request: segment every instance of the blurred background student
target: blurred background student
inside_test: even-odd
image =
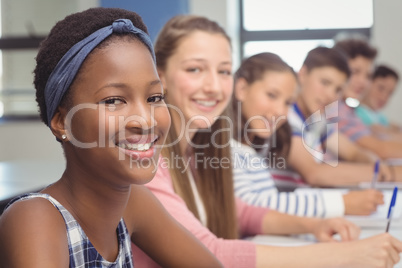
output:
[[[234,118],[242,119],[235,122],[234,141],[232,141],[232,149],[234,172],[234,183],[236,195],[247,203],[264,207],[268,207],[286,213],[303,216],[326,217],[342,216],[346,214],[369,214],[376,210],[377,205],[383,204],[383,197],[381,193],[373,190],[361,191],[354,191],[344,194],[340,192],[316,190],[309,193],[287,192],[279,192],[274,183],[271,173],[278,174],[274,169],[287,164],[289,150],[292,160],[297,162],[296,168],[303,166],[302,171],[307,183],[311,183],[311,176],[318,173],[325,182],[321,182],[324,186],[335,185],[337,180],[346,185],[350,179],[347,175],[353,172],[365,175],[371,179],[372,169],[372,164],[345,166],[341,164],[336,169],[324,163],[317,163],[312,156],[301,144],[301,139],[307,136],[294,135],[290,141],[291,130],[285,117],[296,99],[305,112],[315,108],[320,109],[325,106],[306,107],[304,99],[296,96],[297,77],[293,69],[278,56],[271,53],[261,53],[244,60],[235,75],[233,102]],[[317,48],[310,52],[305,63],[310,68],[302,72],[312,72],[311,76],[318,75],[326,81],[319,92],[312,92],[316,87],[299,94],[316,98],[306,103],[314,103],[317,99],[336,94],[339,89],[332,76],[338,74],[340,84],[345,82],[347,74],[335,67],[334,61],[339,55],[330,48]],[[343,58],[344,68],[348,70],[346,62]],[[311,63],[318,60],[322,61],[319,63]],[[317,178],[316,186],[320,184]],[[308,135],[310,140],[314,136]],[[317,143],[320,137],[316,136]]]
[[[374,162],[378,157],[363,150],[338,131],[336,123],[337,118],[333,116],[333,109],[338,107],[338,99],[345,84],[351,74],[346,58],[336,49],[324,47],[318,47],[308,52],[302,67],[299,72],[300,91],[295,102],[291,107],[288,114],[288,120],[292,128],[292,141],[288,161],[289,167],[300,174],[306,184],[323,187],[355,185],[361,182],[366,182],[372,179],[374,167]],[[401,179],[402,174],[399,168],[381,164],[379,172],[379,181],[387,181]],[[279,177],[277,183],[281,182]]]
[[[389,121],[387,117],[382,113],[382,109],[386,106],[393,94],[398,84],[399,76],[396,70],[386,65],[377,65],[372,76],[372,83],[356,109],[356,113],[363,123],[370,127],[372,132],[379,137],[390,136],[393,138],[401,138],[401,128],[400,126]]]
[[[394,140],[385,140],[377,138],[355,113],[355,109],[369,88],[371,82],[374,60],[377,54],[377,49],[370,45],[368,41],[362,38],[347,38],[343,39],[339,39],[333,47],[345,53],[348,58],[348,63],[351,73],[349,80],[342,92],[342,95],[339,100],[339,109],[337,110],[339,118],[338,124],[340,132],[347,136],[351,141],[355,142],[362,147],[371,151],[383,159],[392,158],[402,158],[402,143]]]

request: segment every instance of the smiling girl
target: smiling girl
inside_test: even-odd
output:
[[[146,188],[138,185],[151,181],[155,170],[150,166],[132,165],[142,161],[157,161],[170,125],[170,117],[165,104],[161,83],[155,68],[155,58],[151,41],[148,36],[146,27],[136,13],[120,9],[93,8],[80,13],[72,14],[56,24],[45,41],[41,45],[36,61],[34,84],[41,118],[60,142],[66,158],[66,168],[60,179],[40,192],[26,195],[13,200],[0,219],[0,267],[133,267],[131,242],[135,243],[163,266],[220,266],[219,262],[207,249],[170,217],[160,204]]]

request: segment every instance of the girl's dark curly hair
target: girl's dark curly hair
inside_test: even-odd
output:
[[[36,100],[38,104],[40,116],[43,122],[47,122],[46,108],[44,94],[45,87],[51,73],[54,69],[59,61],[70,48],[83,39],[99,29],[112,24],[116,19],[128,19],[132,21],[133,25],[148,34],[147,28],[138,14],[134,12],[117,8],[105,8],[99,7],[89,9],[82,12],[75,13],[56,23],[45,40],[41,44],[36,59],[36,66],[34,72],[34,85],[36,89]],[[106,46],[115,40],[117,35],[127,35],[129,38],[141,40],[136,35],[127,33],[121,34],[114,33],[104,40],[97,48],[101,48]],[[74,81],[66,93],[60,105],[68,105],[69,99],[69,93]]]

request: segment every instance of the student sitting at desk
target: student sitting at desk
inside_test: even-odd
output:
[[[387,118],[381,111],[387,104],[394,92],[397,86],[399,80],[399,76],[397,72],[391,68],[385,65],[380,65],[375,68],[372,78],[372,82],[367,92],[361,101],[360,105],[355,110],[357,115],[362,121],[365,124],[370,127],[371,131],[376,135],[381,138],[385,135],[388,136],[398,135],[395,138],[401,139],[401,127],[390,122]]]
[[[332,109],[337,106],[337,100],[350,73],[345,57],[337,49],[322,47],[317,47],[309,52],[298,74],[300,86],[300,91],[295,102],[290,107],[287,119],[292,128],[292,138],[287,167],[301,175],[300,181],[293,181],[295,187],[302,183],[314,186],[325,187],[355,185],[372,180],[374,168],[374,161],[369,158],[364,159],[365,154],[361,155],[359,147],[337,131],[337,117],[333,117]],[[400,180],[402,176],[399,168],[380,164],[378,181],[385,181]],[[280,177],[275,181],[279,184],[283,183]],[[291,181],[286,181],[288,185]],[[338,158],[342,161],[337,162]]]
[[[232,149],[234,172],[234,186],[236,195],[249,204],[272,208],[283,212],[302,216],[327,217],[342,216],[346,214],[362,214],[367,215],[376,210],[377,205],[383,204],[382,194],[376,190],[358,191],[352,191],[346,194],[335,192],[325,192],[318,190],[309,194],[301,194],[290,192],[278,192],[271,174],[279,174],[274,169],[286,164],[287,155],[289,150],[297,155],[297,161],[306,168],[310,168],[310,173],[323,173],[322,177],[335,180],[339,169],[347,169],[347,166],[339,166],[335,170],[330,166],[320,167],[303,147],[296,152],[292,147],[300,142],[300,136],[294,136],[290,142],[291,130],[286,120],[288,108],[293,104],[296,97],[296,75],[292,68],[276,55],[271,53],[261,53],[244,60],[235,75],[233,109],[235,117],[241,119],[236,121],[234,135],[236,140],[232,142]],[[372,165],[356,166],[354,172],[370,176],[372,172]],[[319,48],[315,50],[325,50],[330,55],[319,55],[322,57],[331,55],[332,49]],[[308,59],[320,52],[311,51]],[[331,68],[327,66],[315,66],[318,72],[320,68]],[[298,103],[301,97],[297,97]]]
[[[141,17],[134,12],[118,9],[95,8],[68,16],[54,26],[46,39],[42,43],[37,56],[34,81],[41,118],[60,142],[66,158],[66,168],[60,179],[40,192],[26,195],[14,200],[0,218],[0,268],[45,267],[133,267],[131,242],[135,243],[164,267],[220,267],[218,260],[197,240],[171,217],[150,192],[142,184],[151,180],[155,172],[153,167],[135,165],[140,161],[157,161],[170,124],[170,118],[163,100],[164,94],[155,66],[155,58],[151,41]]]
[[[147,186],[171,214],[206,245],[226,267],[298,267],[301,262],[307,267],[327,267],[336,263],[340,267],[371,267],[375,262],[394,263],[399,260],[394,258],[402,249],[402,243],[389,235],[381,235],[364,240],[341,243],[323,243],[300,247],[281,247],[258,245],[238,238],[262,233],[283,234],[310,232],[316,228],[315,234],[319,240],[332,240],[330,234],[335,231],[340,231],[342,237],[356,237],[355,227],[343,219],[322,219],[298,217],[247,205],[234,197],[230,147],[230,117],[221,117],[230,100],[233,89],[231,49],[230,40],[226,33],[218,24],[203,17],[187,15],[174,17],[165,24],[158,36],[155,45],[158,71],[164,87],[167,91],[166,99],[172,119],[172,124],[156,176]],[[134,246],[134,258],[140,267],[156,267],[155,263]],[[364,253],[357,255],[356,249],[360,249]],[[377,255],[376,251],[381,251],[384,255]]]
[[[339,119],[338,123],[340,132],[348,137],[352,141],[364,148],[371,151],[383,159],[394,158],[402,158],[402,142],[391,140],[384,140],[376,137],[355,113],[355,108],[366,93],[371,82],[372,71],[374,58],[376,58],[377,50],[369,44],[366,40],[354,38],[338,40],[333,47],[343,52],[348,58],[348,64],[351,71],[351,76],[342,91],[342,95],[339,99],[338,115]]]

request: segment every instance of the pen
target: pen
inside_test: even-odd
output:
[[[374,173],[371,185],[371,189],[375,189],[375,186],[378,178],[379,168],[380,160],[377,160],[375,163],[374,169]]]
[[[393,209],[395,205],[398,189],[398,187],[395,187],[393,191],[393,192],[389,208],[387,217],[388,221],[387,223],[386,232],[390,231],[389,230],[390,224],[391,222]]]

